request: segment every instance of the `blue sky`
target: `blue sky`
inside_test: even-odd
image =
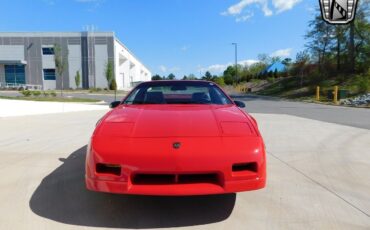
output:
[[[307,30],[307,22],[313,17],[314,9],[318,4],[318,0],[31,0],[2,0],[2,11],[0,15],[0,31],[82,31],[86,25],[94,25],[98,31],[114,31],[116,35],[154,74],[167,75],[171,72],[175,73],[178,77],[192,73],[198,76],[208,70],[215,74],[220,73],[227,64],[234,62],[234,49],[231,43],[237,41],[239,50],[239,60],[249,64],[257,59],[258,54],[265,53],[270,55],[279,54],[284,57],[290,57],[294,58],[296,53],[304,48],[304,35]]]

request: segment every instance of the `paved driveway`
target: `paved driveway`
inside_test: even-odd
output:
[[[267,188],[259,191],[215,196],[187,197],[168,197],[132,196],[105,194],[87,191],[84,186],[84,162],[86,145],[97,120],[103,115],[105,111],[87,111],[70,113],[0,118],[0,174],[0,229],[84,229],[88,227],[113,228],[141,228],[148,229],[157,228],[180,227],[184,229],[348,229],[370,229],[370,141],[370,130],[312,120],[289,115],[258,113],[254,114],[258,121],[266,142],[268,154],[268,179]]]

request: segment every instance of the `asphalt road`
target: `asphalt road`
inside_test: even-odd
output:
[[[245,96],[234,96],[234,100],[240,100],[246,102],[246,111],[253,113],[276,114],[283,114],[301,117],[321,121],[332,123],[367,129],[370,129],[370,109],[362,108],[356,108],[339,106],[335,106],[312,103],[297,102],[251,95]]]
[[[84,164],[86,145],[97,121],[106,111],[87,111],[56,114],[0,118],[0,173],[4,176],[0,177],[0,229],[84,229],[92,227],[107,229],[117,228],[126,229],[146,229],[174,227],[184,229],[364,229],[370,229],[370,130],[362,129],[281,114],[254,113],[267,146],[267,164],[268,180],[266,189],[257,191],[226,195],[191,197],[162,197],[115,195],[91,192],[86,190],[84,184]]]
[[[285,114],[322,121],[326,122],[339,124],[366,129],[370,129],[370,109],[362,108],[356,108],[309,103],[297,102],[251,95],[246,95],[242,96],[232,96],[236,100],[241,100],[245,102],[247,106],[246,109],[248,112],[255,113],[280,114]],[[108,104],[115,100],[114,95],[80,93],[65,93],[66,96],[95,99],[104,101]],[[9,96],[16,96],[20,93],[12,91],[0,91],[0,95]],[[116,97],[119,101],[125,96],[121,94]]]

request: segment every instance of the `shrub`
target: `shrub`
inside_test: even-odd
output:
[[[75,80],[76,88],[77,90],[80,86],[81,80],[80,72],[78,70],[76,73]]]
[[[370,78],[366,76],[361,76],[356,82],[356,86],[359,93],[366,93],[370,91]]]
[[[225,86],[225,82],[223,77],[218,77],[215,79],[215,83],[219,85],[220,86]]]
[[[56,97],[58,95],[53,91],[51,91],[50,94],[52,97]]]
[[[21,90],[22,95],[26,97],[32,96],[31,95],[31,91],[27,90],[23,90],[22,92]]]
[[[47,91],[43,91],[43,95],[46,97],[50,96],[50,93]]]
[[[274,77],[271,77],[267,78],[267,81],[270,83],[274,83],[275,82],[275,78]]]
[[[40,96],[41,95],[41,91],[35,90],[36,91],[32,91],[32,95],[36,97]]]
[[[102,91],[102,88],[97,87],[99,88],[97,88],[93,87],[89,89],[90,94],[91,93],[95,92],[99,92]]]
[[[110,86],[110,89],[116,91],[117,89],[117,84],[115,79],[113,79]]]

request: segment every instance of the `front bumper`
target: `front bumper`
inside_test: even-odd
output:
[[[173,196],[198,195],[202,195],[219,194],[240,192],[256,190],[264,188],[266,183],[265,178],[258,178],[246,180],[229,181],[225,181],[223,186],[218,185],[209,183],[187,184],[154,185],[134,185],[129,182],[115,181],[110,181],[94,179],[86,177],[86,185],[87,189],[94,191],[111,193],[124,194],[150,195]]]
[[[188,195],[198,195],[232,193],[246,191],[257,190],[265,187],[266,179],[266,165],[264,145],[262,139],[258,137],[208,138],[140,138],[104,139],[98,138],[88,149],[86,161],[86,187],[90,190],[102,192],[125,194],[160,195],[171,195],[175,196]],[[97,164],[111,164],[120,168],[114,175],[97,170]],[[138,174],[151,176],[163,175],[165,180],[141,181],[137,183],[135,179]],[[172,145],[175,141],[182,142],[181,149],[173,149]],[[248,164],[246,168],[233,166],[244,163]],[[211,178],[203,177],[210,174]]]

